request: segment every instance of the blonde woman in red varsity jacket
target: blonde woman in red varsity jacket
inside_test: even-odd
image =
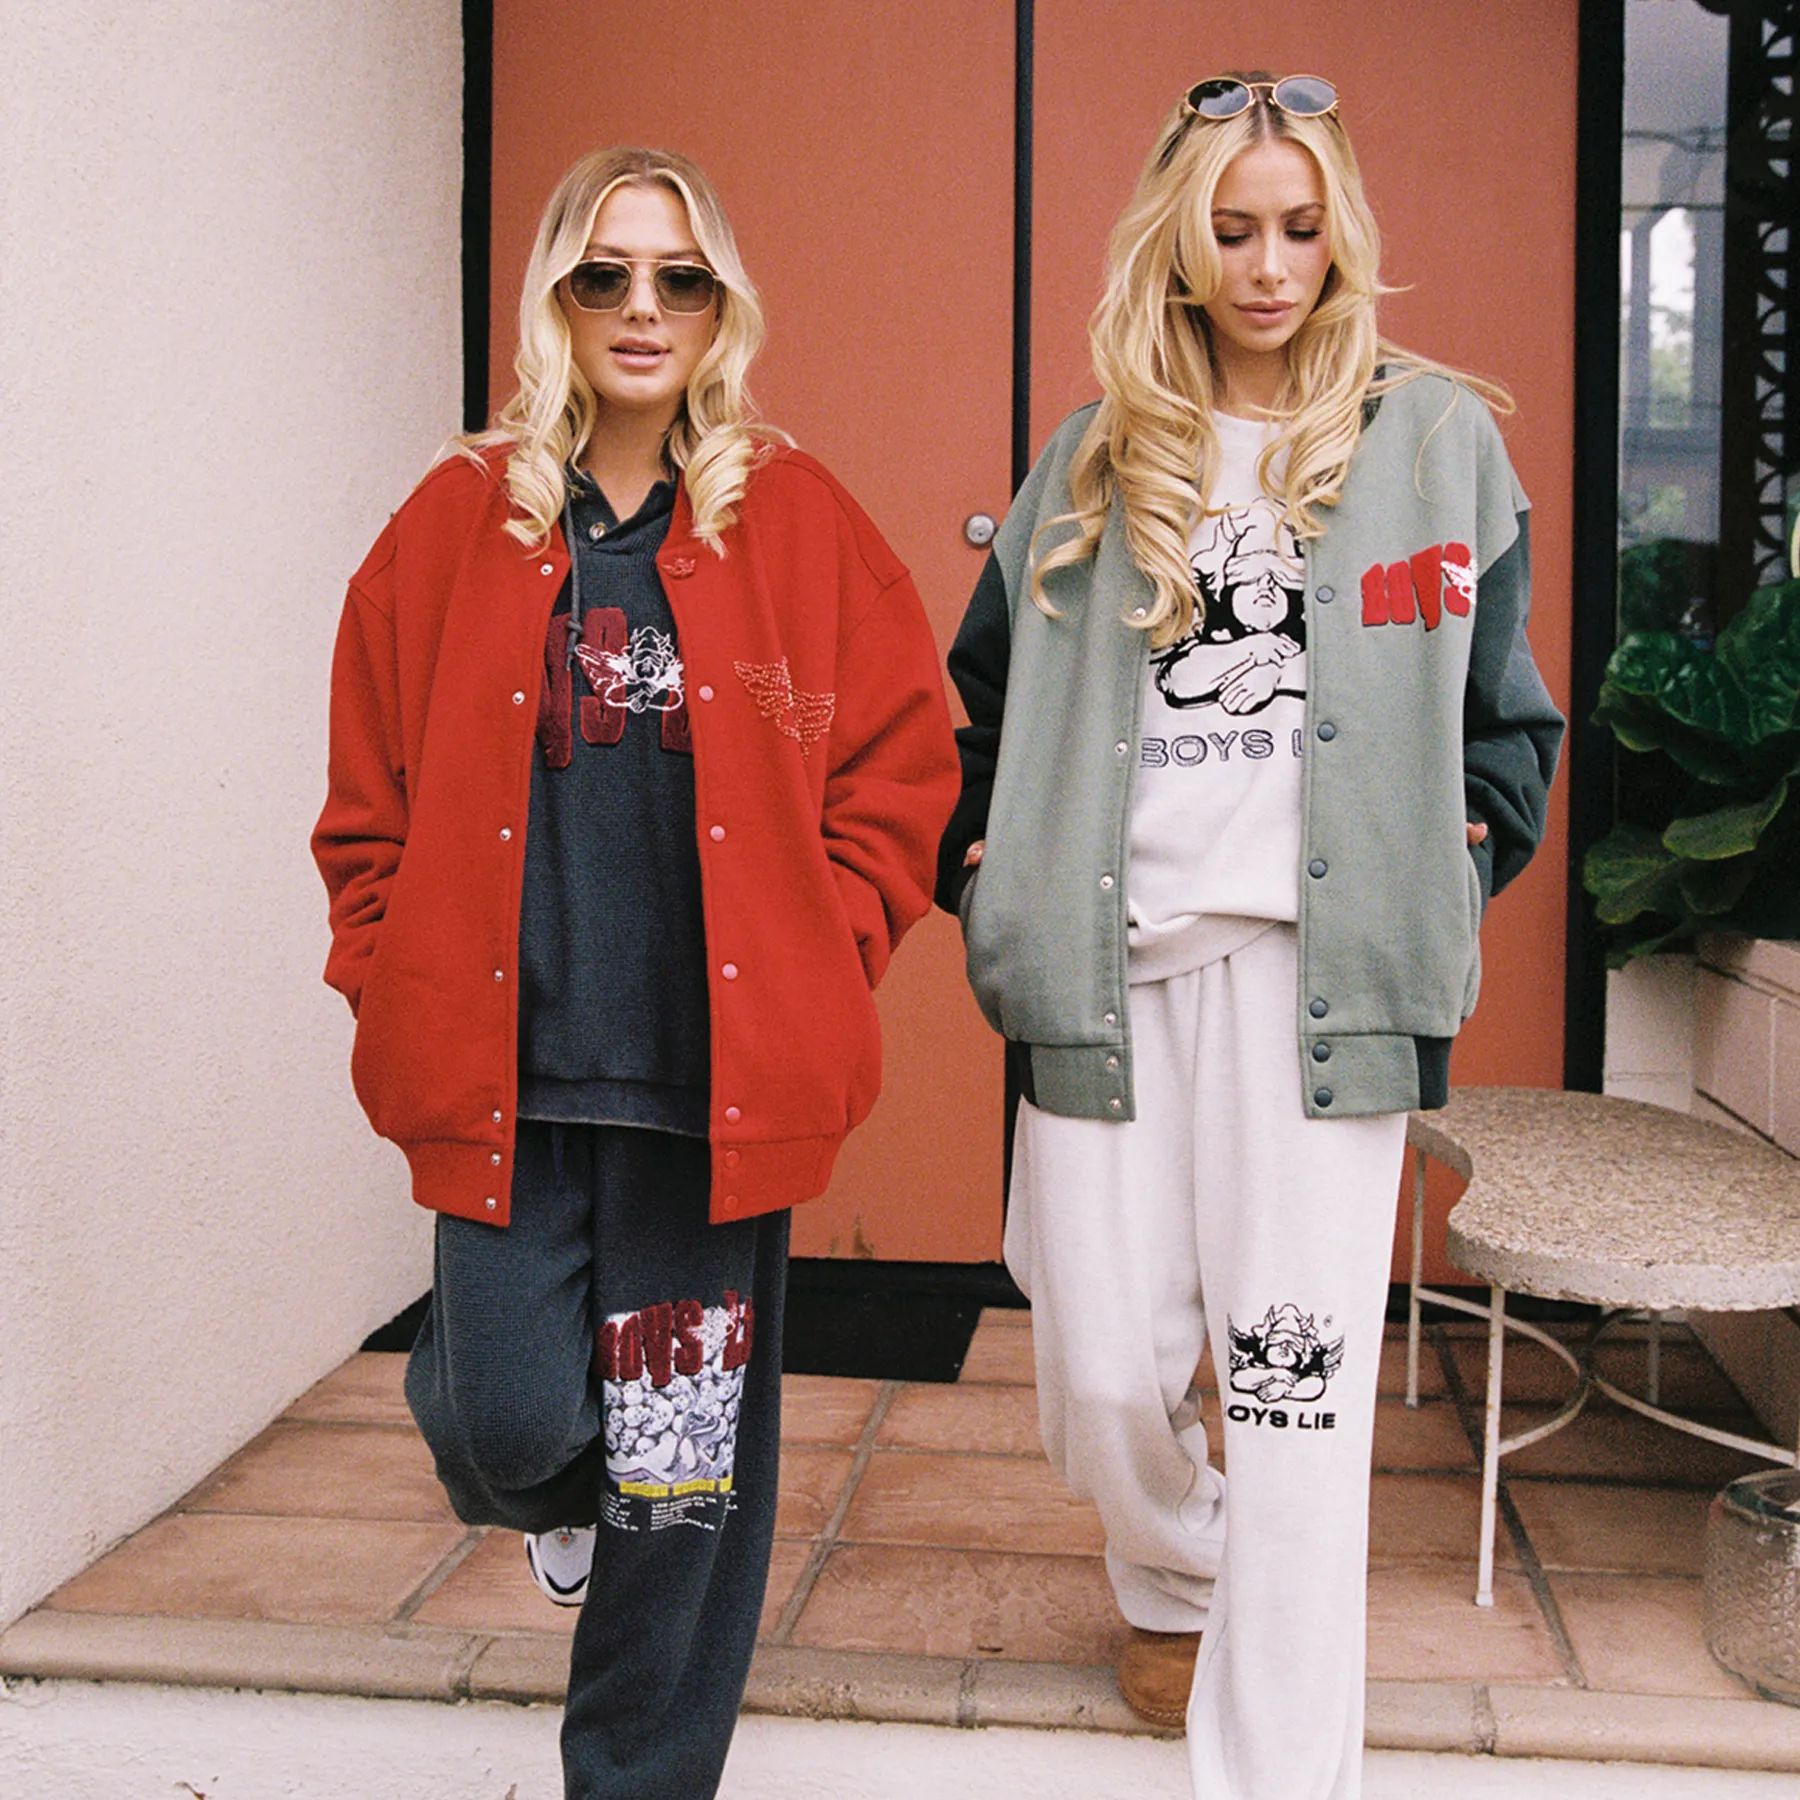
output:
[[[394,518],[351,582],[333,668],[329,795],[313,839],[334,927],[326,976],[357,1014],[353,1080],[373,1125],[406,1153],[418,1202],[438,1212],[433,1302],[408,1366],[407,1395],[460,1517],[523,1530],[533,1576],[555,1601],[578,1606],[562,1752],[570,1800],[690,1800],[715,1792],[749,1662],[773,1533],[787,1208],[824,1190],[838,1146],[875,1100],[881,1063],[872,990],[900,937],[929,905],[937,841],[957,792],[956,760],[934,645],[910,578],[871,523],[825,469],[754,423],[744,381],[763,323],[717,196],[698,168],[661,151],[606,150],[578,162],[551,196],[523,282],[517,395],[430,473]]]

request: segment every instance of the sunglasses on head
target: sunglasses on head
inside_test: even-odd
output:
[[[569,297],[581,311],[608,312],[619,309],[629,297],[637,267],[653,269],[652,284],[658,307],[671,314],[695,314],[703,312],[714,302],[720,283],[713,269],[687,260],[602,258],[581,261],[566,276]]]
[[[1207,120],[1223,120],[1238,116],[1254,104],[1259,93],[1268,95],[1268,103],[1290,116],[1302,118],[1323,117],[1337,111],[1338,94],[1330,82],[1311,75],[1293,75],[1274,82],[1246,81],[1232,77],[1212,77],[1195,84],[1183,98],[1183,112]]]

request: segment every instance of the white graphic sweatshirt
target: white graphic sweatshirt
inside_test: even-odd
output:
[[[1167,979],[1229,954],[1273,923],[1297,918],[1306,658],[1303,607],[1304,568],[1298,543],[1258,478],[1257,460],[1278,429],[1270,424],[1216,414],[1223,463],[1209,506],[1190,539],[1189,553],[1204,611],[1191,634],[1150,656],[1131,822],[1128,908],[1131,980]]]

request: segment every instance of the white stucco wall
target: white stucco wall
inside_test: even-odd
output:
[[[401,1159],[369,1135],[348,1088],[348,1014],[320,982],[324,900],[305,842],[322,796],[328,656],[344,579],[458,418],[461,41],[457,0],[161,0],[22,0],[0,10],[0,396],[7,441],[0,509],[0,949],[5,971],[0,1139],[0,1624],[168,1503],[428,1282],[428,1222],[407,1202]]]

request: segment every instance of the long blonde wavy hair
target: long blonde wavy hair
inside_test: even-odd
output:
[[[1289,116],[1260,95],[1246,111],[1224,121],[1196,118],[1179,105],[1168,117],[1109,240],[1103,296],[1090,321],[1091,359],[1104,396],[1070,463],[1072,510],[1046,523],[1034,539],[1030,592],[1038,607],[1055,616],[1043,582],[1048,573],[1094,556],[1115,495],[1121,503],[1128,550],[1154,589],[1154,604],[1124,622],[1148,632],[1159,649],[1188,634],[1203,609],[1186,548],[1194,525],[1207,509],[1222,458],[1213,413],[1221,396],[1204,306],[1222,285],[1222,264],[1211,221],[1214,194],[1227,167],[1248,148],[1271,139],[1291,140],[1310,154],[1321,175],[1331,262],[1318,302],[1287,346],[1286,380],[1270,416],[1280,428],[1259,465],[1264,482],[1285,450],[1280,494],[1285,521],[1301,539],[1323,534],[1322,512],[1335,504],[1361,433],[1365,403],[1374,395],[1429,371],[1466,382],[1497,408],[1511,409],[1504,391],[1390,346],[1377,332],[1379,237],[1349,140],[1335,114],[1313,118]],[[1061,528],[1061,540],[1039,556],[1036,539]]]
[[[671,151],[617,146],[585,155],[561,178],[546,205],[522,283],[516,391],[499,411],[491,428],[456,440],[471,457],[496,448],[506,450],[505,479],[516,513],[504,529],[533,550],[545,544],[567,501],[567,470],[584,452],[598,416],[597,397],[572,360],[570,333],[557,292],[559,282],[583,257],[598,210],[615,188],[635,186],[667,188],[683,202],[696,242],[720,282],[716,334],[690,377],[683,403],[664,445],[665,460],[685,478],[696,534],[719,555],[752,468],[767,442],[782,436],[757,421],[745,377],[765,334],[760,300],[743,267],[726,214],[711,183],[693,162]]]

